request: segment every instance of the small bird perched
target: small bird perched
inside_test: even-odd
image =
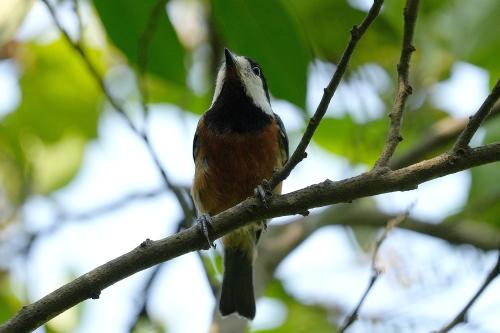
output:
[[[205,223],[210,222],[209,216],[215,215],[235,205],[256,193],[264,199],[261,184],[272,176],[275,169],[282,167],[288,158],[288,140],[282,120],[272,111],[267,84],[262,70],[259,65],[248,57],[235,56],[225,48],[225,62],[218,71],[214,96],[210,108],[199,120],[193,143],[193,156],[195,164],[195,174],[191,193],[200,217],[199,221],[210,244]],[[222,238],[224,249],[224,272],[219,309],[222,315],[228,315],[235,312],[249,319],[253,319],[255,315],[255,300],[253,284],[253,264],[256,254],[256,245],[266,221],[257,221],[248,226],[235,230]],[[281,193],[281,184],[274,189],[275,193]]]

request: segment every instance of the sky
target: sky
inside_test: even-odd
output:
[[[401,230],[394,230],[381,248],[379,259],[385,271],[367,299],[360,313],[361,319],[352,326],[351,332],[365,332],[369,328],[377,332],[413,332],[417,323],[420,332],[437,329],[456,314],[476,290],[495,261],[495,253],[484,254],[468,246],[452,247],[440,240]],[[21,262],[13,262],[16,277],[29,285],[29,298],[34,301],[74,278],[134,248],[146,238],[159,239],[173,232],[181,213],[172,194],[163,194],[151,199],[134,202],[123,209],[82,222],[69,221],[55,232],[37,241],[27,265]],[[82,212],[130,193],[158,188],[161,180],[144,146],[115,112],[106,109],[100,120],[98,139],[87,145],[81,171],[69,185],[55,193],[54,198],[67,212]],[[306,303],[337,304],[348,310],[354,307],[367,284],[370,274],[370,255],[352,249],[352,234],[340,227],[326,227],[314,234],[278,267],[277,276],[283,280],[287,291]],[[170,332],[206,332],[211,319],[211,310],[215,305],[196,254],[192,253],[175,259],[164,265],[154,286],[149,308],[154,317],[168,326]],[[77,319],[76,314],[81,311],[82,321],[74,333],[123,332],[130,324],[127,320],[135,313],[136,299],[148,272],[142,272],[124,280],[103,291],[99,300],[88,301],[56,318],[54,324],[71,330]],[[192,139],[198,118],[194,115],[182,113],[173,106],[152,106],[149,131],[153,145],[169,175],[176,183],[190,184],[194,170],[191,153]],[[462,172],[423,184],[417,190],[380,195],[375,198],[381,210],[397,214],[412,206],[411,215],[435,223],[456,210],[465,202],[470,179],[469,172]],[[488,74],[469,64],[461,63],[453,68],[450,80],[436,87],[432,97],[446,110],[456,116],[468,115],[478,107],[487,94]],[[308,157],[293,172],[284,185],[285,193],[328,178],[335,180],[355,175],[354,171],[346,160],[333,156],[313,144],[308,149]],[[500,281],[496,280],[472,308],[469,324],[458,328],[453,332],[497,332],[500,325],[500,302],[495,295],[500,295]],[[359,85],[364,94],[353,94],[353,88],[341,86],[329,110],[329,114],[345,108],[360,109],[360,102],[368,106],[368,117],[376,117],[383,109],[376,96],[377,89],[383,89],[384,78],[373,68],[369,69],[380,78],[378,87]],[[20,98],[15,64],[0,60],[0,116],[14,109]],[[53,202],[41,196],[29,201],[22,211],[29,228],[37,229],[49,225],[56,217]],[[286,318],[286,308],[275,300],[264,298],[258,301],[257,317],[251,325],[257,329],[276,327]],[[310,68],[307,103],[309,109],[314,109],[333,70],[332,65],[317,63]],[[19,38],[31,38],[51,27],[46,11],[37,3],[19,33]],[[273,108],[282,118],[289,132],[301,130],[300,112],[286,101],[273,101]],[[393,318],[374,326],[362,319],[378,316]],[[363,103],[359,99],[360,95],[367,96]]]

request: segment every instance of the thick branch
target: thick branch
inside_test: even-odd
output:
[[[490,94],[483,103],[478,111],[474,115],[469,118],[469,121],[466,127],[460,135],[455,144],[454,150],[458,150],[463,149],[467,147],[471,139],[476,132],[479,127],[488,115],[495,104],[499,100],[500,96],[500,77],[496,83]]]
[[[461,311],[457,315],[453,320],[437,332],[435,333],[445,333],[451,330],[457,325],[461,323],[465,323],[467,319],[466,317],[469,310],[488,286],[496,277],[500,275],[500,254],[499,252],[497,261],[495,265],[488,275],[483,283],[474,295]]]
[[[267,201],[268,208],[257,198],[249,198],[237,205],[213,217],[212,239],[216,239],[229,232],[253,221],[280,216],[291,215],[312,208],[343,202],[349,202],[359,198],[383,193],[413,189],[423,182],[487,163],[500,161],[500,142],[464,151],[460,154],[447,153],[434,158],[399,170],[383,172],[371,172],[337,182],[328,180],[285,195],[275,195]],[[190,228],[158,241],[146,241],[134,250],[103,265],[83,275],[30,305],[24,307],[12,318],[0,328],[0,333],[30,331],[41,325],[65,310],[89,298],[98,298],[101,290],[139,271],[187,253],[207,247],[206,239],[196,226]]]
[[[404,12],[404,32],[400,58],[397,68],[398,76],[398,89],[390,115],[390,126],[387,141],[381,154],[375,165],[376,168],[386,167],[390,159],[394,153],[399,142],[403,140],[401,133],[401,129],[403,113],[408,96],[412,93],[412,89],[409,83],[409,65],[411,56],[415,49],[412,43],[416,22],[419,4],[419,0],[407,0]]]
[[[351,38],[339,62],[335,72],[331,80],[325,89],[321,100],[313,116],[310,120],[303,136],[299,144],[294,152],[283,168],[272,176],[268,183],[269,188],[272,189],[278,184],[287,178],[296,165],[302,161],[307,156],[306,149],[310,142],[315,131],[319,125],[321,120],[325,114],[329,104],[348,66],[350,59],[357,44],[360,39],[377,16],[383,3],[383,0],[374,0],[373,4],[362,23],[358,26],[354,26],[351,30]]]

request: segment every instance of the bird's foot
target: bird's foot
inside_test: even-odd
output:
[[[208,243],[209,247],[210,249],[210,247],[215,249],[216,248],[215,244],[211,239],[209,233],[209,227],[211,230],[213,221],[210,215],[204,213],[197,217],[196,221],[195,222],[198,227],[205,237]]]
[[[272,195],[271,192],[268,187],[266,181],[264,181],[262,185],[258,185],[254,190],[254,193],[257,198],[260,199],[265,206],[266,207],[268,207],[268,204],[267,199]]]

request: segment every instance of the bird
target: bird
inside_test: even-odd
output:
[[[195,172],[191,193],[198,215],[198,220],[209,243],[212,244],[207,229],[211,222],[211,217],[235,205],[249,197],[256,195],[265,201],[265,196],[273,193],[281,193],[281,183],[274,189],[264,190],[262,184],[272,176],[274,172],[285,164],[289,157],[288,139],[284,125],[279,116],[272,111],[267,83],[261,66],[249,57],[235,55],[225,47],[224,52],[224,62],[218,70],[213,99],[210,107],[199,119],[193,142],[193,157],[195,165]],[[263,230],[267,226],[265,221],[255,221],[249,225],[238,229],[222,237],[224,269],[219,306],[220,315],[226,316],[235,313],[250,320],[255,317],[256,309],[253,282],[253,265],[256,258],[256,246]]]

